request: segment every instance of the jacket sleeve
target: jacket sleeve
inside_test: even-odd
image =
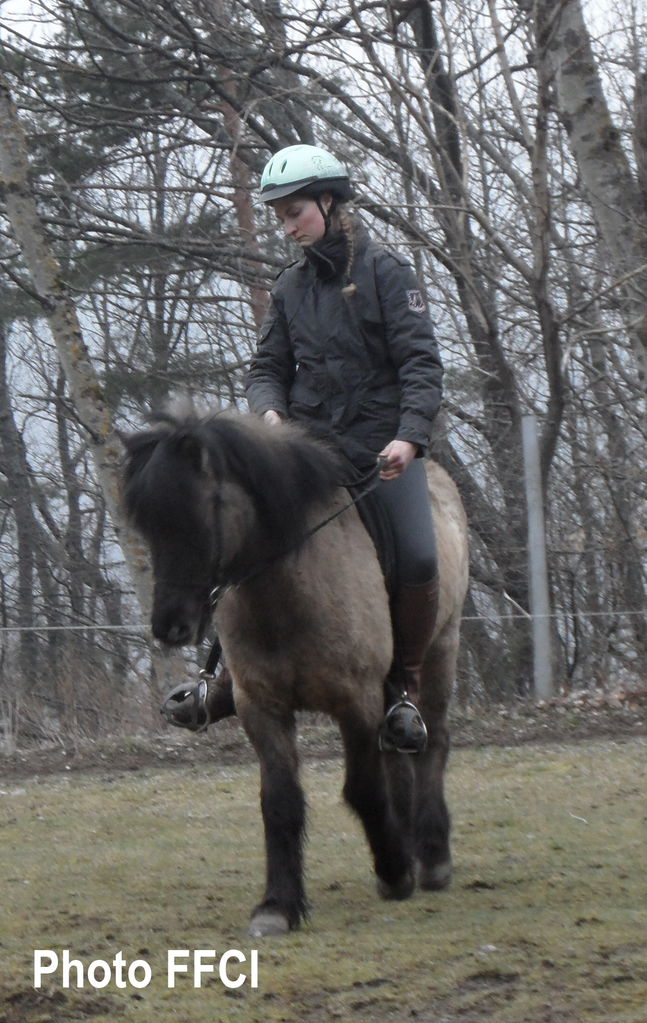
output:
[[[252,358],[246,384],[247,399],[251,411],[260,414],[272,409],[286,419],[288,414],[288,396],[295,374],[295,362],[291,346],[286,322],[277,299],[272,295],[267,313],[261,327],[257,349]]]
[[[430,317],[412,267],[402,259],[389,253],[384,256],[378,278],[378,289],[389,354],[397,370],[401,387],[400,420],[396,439],[408,441],[424,449],[430,443],[432,424],[441,404],[443,368]]]

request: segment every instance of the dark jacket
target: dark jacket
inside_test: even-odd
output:
[[[360,470],[374,465],[376,455],[393,439],[407,440],[423,449],[429,444],[432,423],[440,404],[443,371],[431,323],[413,270],[403,258],[378,245],[361,228],[357,231],[352,275],[357,290],[346,298],[342,293],[343,277],[323,280],[307,258],[287,268],[277,279],[247,380],[247,395],[251,411],[261,414],[271,408],[283,417],[301,421],[313,434],[338,446]]]

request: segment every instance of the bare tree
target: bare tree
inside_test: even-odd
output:
[[[209,0],[109,0],[59,0],[44,10],[51,23],[42,44],[5,32],[2,66],[19,104],[32,155],[32,185],[47,238],[76,297],[95,370],[117,423],[127,423],[179,385],[239,405],[246,364],[271,280],[290,255],[267,210],[254,207],[253,187],[269,154],[294,141],[314,142],[333,149],[353,168],[358,204],[376,235],[411,256],[431,307],[447,363],[447,396],[433,452],[457,479],[468,510],[474,541],[465,668],[468,688],[493,695],[527,692],[531,660],[527,630],[512,608],[528,606],[526,534],[520,425],[525,411],[539,415],[554,602],[565,682],[631,674],[647,655],[645,628],[644,446],[645,122],[644,30],[634,9],[617,0],[617,53],[588,30],[579,1],[527,3],[522,0],[472,0],[459,4],[411,0],[370,3]],[[9,253],[3,264],[16,281],[25,282],[19,256]],[[76,466],[70,465],[68,495],[74,493]]]

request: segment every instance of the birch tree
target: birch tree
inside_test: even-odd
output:
[[[645,78],[641,69],[635,68],[634,106],[636,129],[634,137],[636,164],[632,167],[607,99],[580,0],[539,0],[536,6],[536,61],[546,89],[550,89],[558,115],[565,129],[599,228],[609,266],[615,279],[613,285],[625,294],[624,313],[643,387],[647,384],[647,315],[645,308],[647,293],[647,211],[639,177],[645,166],[644,103]]]
[[[0,79],[0,196],[5,203],[6,215],[30,276],[30,282],[20,281],[20,285],[42,308],[53,338],[64,375],[59,381],[59,392],[62,396],[65,382],[69,386],[76,413],[86,435],[106,505],[143,615],[148,621],[152,604],[151,570],[147,552],[141,540],[125,520],[119,497],[119,467],[121,460],[121,445],[113,427],[111,414],[84,341],[75,306],[63,277],[61,268],[44,232],[29,181],[29,164],[24,136],[6,83]],[[155,652],[154,663],[160,685],[166,689],[182,670],[182,661],[177,657]],[[67,446],[61,446],[65,482],[72,516],[78,513],[74,476],[66,465]],[[23,511],[18,513],[22,528],[26,528],[30,517]],[[59,420],[59,439],[64,441],[64,423]],[[78,578],[73,570],[71,578],[78,585]],[[29,565],[24,571],[32,573]],[[78,527],[71,535],[78,535]]]

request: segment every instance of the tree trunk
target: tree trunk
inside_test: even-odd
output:
[[[647,289],[647,245],[645,241],[645,218],[640,189],[622,146],[620,133],[613,122],[603,89],[599,68],[594,55],[580,0],[539,0],[536,7],[537,58],[543,79],[552,85],[558,113],[566,131],[606,249],[611,271],[619,278],[629,275],[624,287],[628,298],[626,313],[631,324],[642,318],[642,328],[630,330],[638,371],[643,382],[647,382],[647,352],[642,334],[645,330],[644,294]]]
[[[5,325],[0,322],[0,450],[2,457],[0,468],[7,480],[15,524],[17,543],[17,591],[15,607],[15,625],[24,630],[31,630],[34,625],[34,568],[38,529],[34,518],[31,501],[31,477],[23,438],[14,419],[6,373],[6,346]],[[24,682],[29,685],[37,675],[37,641],[33,631],[22,631],[19,636],[19,665]]]
[[[29,166],[25,138],[6,83],[0,78],[0,196],[6,205],[6,213],[32,281],[32,294],[43,308],[79,419],[87,434],[99,481],[144,619],[150,620],[152,601],[151,569],[144,544],[126,521],[119,499],[119,469],[121,458],[121,444],[111,422],[111,415],[84,341],[75,308],[54,253],[43,228],[29,183]],[[182,670],[185,663],[176,656],[173,660],[153,654],[155,673],[159,681]]]

